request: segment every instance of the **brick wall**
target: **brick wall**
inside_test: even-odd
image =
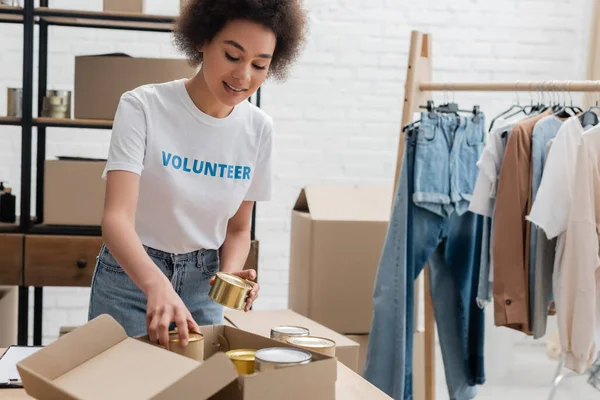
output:
[[[276,120],[278,159],[275,170],[275,195],[272,202],[258,205],[257,235],[261,242],[260,260],[262,292],[256,308],[283,308],[287,304],[290,210],[301,187],[314,182],[391,182],[394,174],[407,54],[411,28],[433,33],[434,80],[479,80],[584,79],[591,0],[505,1],[467,0],[409,2],[405,0],[304,0],[310,12],[310,40],[290,79],[285,84],[267,83],[264,88],[263,106]],[[48,88],[73,89],[74,55],[120,51],[136,56],[176,57],[168,34],[52,27],[50,31]],[[44,341],[54,338],[60,325],[85,322],[89,290],[49,288],[45,290]],[[58,155],[106,156],[110,131],[48,128],[47,157]],[[22,26],[0,24],[0,114],[6,107],[5,87],[21,87]],[[20,129],[13,127],[0,127],[0,179],[12,182],[18,199],[20,191]],[[478,103],[490,118],[514,102],[516,95],[509,93],[447,94],[466,108]],[[50,0],[52,7],[102,10],[102,0]],[[178,0],[148,0],[148,12],[173,14],[177,12]],[[520,95],[521,102],[529,102],[530,94]]]

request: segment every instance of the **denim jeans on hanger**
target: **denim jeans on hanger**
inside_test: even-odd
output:
[[[475,385],[484,383],[483,353],[484,327],[483,311],[476,304],[481,246],[482,218],[466,211],[477,173],[476,164],[484,142],[483,118],[476,124],[469,117],[423,114],[421,126],[406,135],[406,148],[400,181],[376,279],[374,295],[374,314],[364,374],[366,378],[395,399],[412,400],[412,367],[414,316],[414,297],[413,284],[426,262],[430,269],[430,286],[444,363],[445,374],[450,398],[454,400],[473,399],[477,393]],[[398,342],[405,340],[405,348]]]

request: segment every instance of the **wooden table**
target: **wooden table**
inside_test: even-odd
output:
[[[336,400],[389,400],[391,398],[350,369],[338,361],[338,378],[336,382]],[[34,399],[27,395],[24,389],[0,389],[0,400],[11,400]],[[0,354],[4,353],[4,349],[0,349]]]

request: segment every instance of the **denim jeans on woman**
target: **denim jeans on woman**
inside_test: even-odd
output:
[[[374,293],[374,313],[364,372],[365,378],[395,399],[412,400],[412,366],[414,319],[414,281],[427,262],[429,270],[430,286],[450,399],[462,400],[475,398],[477,391],[476,385],[485,382],[483,365],[484,313],[476,304],[483,219],[467,210],[477,175],[476,163],[484,145],[484,127],[483,118],[474,121],[471,117],[461,117],[423,113],[420,126],[407,133],[403,164],[391,218],[377,274]]]
[[[208,325],[221,324],[223,320],[223,307],[209,298],[208,294],[210,287],[209,280],[219,269],[219,258],[217,250],[201,250],[183,254],[172,254],[144,246],[144,248],[151,259],[171,282],[176,293],[180,296],[198,325]],[[101,314],[109,314],[123,326],[129,336],[138,336],[146,334],[146,308],[147,300],[145,295],[122,268],[104,244],[99,254],[92,280],[88,319],[92,319]],[[171,329],[175,326],[173,322]]]

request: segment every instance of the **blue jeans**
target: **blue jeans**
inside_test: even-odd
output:
[[[210,289],[209,278],[219,270],[219,259],[217,250],[201,250],[183,254],[172,254],[144,246],[147,253],[152,260],[167,277],[171,282],[177,294],[181,297],[197,324],[201,325],[210,325],[221,324],[223,320],[223,307],[209,298],[208,293]],[[92,280],[88,319],[90,320],[102,314],[109,314],[123,326],[129,336],[139,336],[147,334],[146,329],[146,308],[147,300],[145,295],[125,272],[104,244],[100,250]]]
[[[461,200],[469,197],[469,193],[463,193],[454,203],[451,196],[433,196],[425,207],[416,205],[418,199],[414,195],[416,187],[440,188],[445,184],[434,182],[454,176],[455,188],[461,188],[460,182],[471,184],[460,171],[462,167],[476,168],[477,156],[470,147],[465,158],[473,164],[462,162],[445,169],[430,170],[431,174],[417,173],[416,166],[421,165],[421,171],[426,170],[425,157],[437,157],[433,151],[419,152],[424,132],[431,132],[438,128],[428,125],[433,119],[421,119],[422,127],[407,133],[404,159],[387,235],[376,278],[374,294],[374,313],[364,372],[365,378],[395,399],[412,400],[412,367],[414,316],[414,281],[427,262],[430,270],[430,285],[442,351],[449,394],[452,400],[473,399],[477,393],[476,385],[485,382],[483,365],[484,315],[476,303],[483,219],[465,210]],[[457,126],[452,126],[453,120],[440,115],[444,132],[434,132],[425,146],[431,145],[436,139],[445,141],[448,146],[438,146],[440,152],[446,152],[446,159],[455,158],[460,159],[460,146],[471,146],[476,138],[472,136],[478,129],[468,129],[470,122],[463,118]],[[477,177],[469,171],[468,176]]]

